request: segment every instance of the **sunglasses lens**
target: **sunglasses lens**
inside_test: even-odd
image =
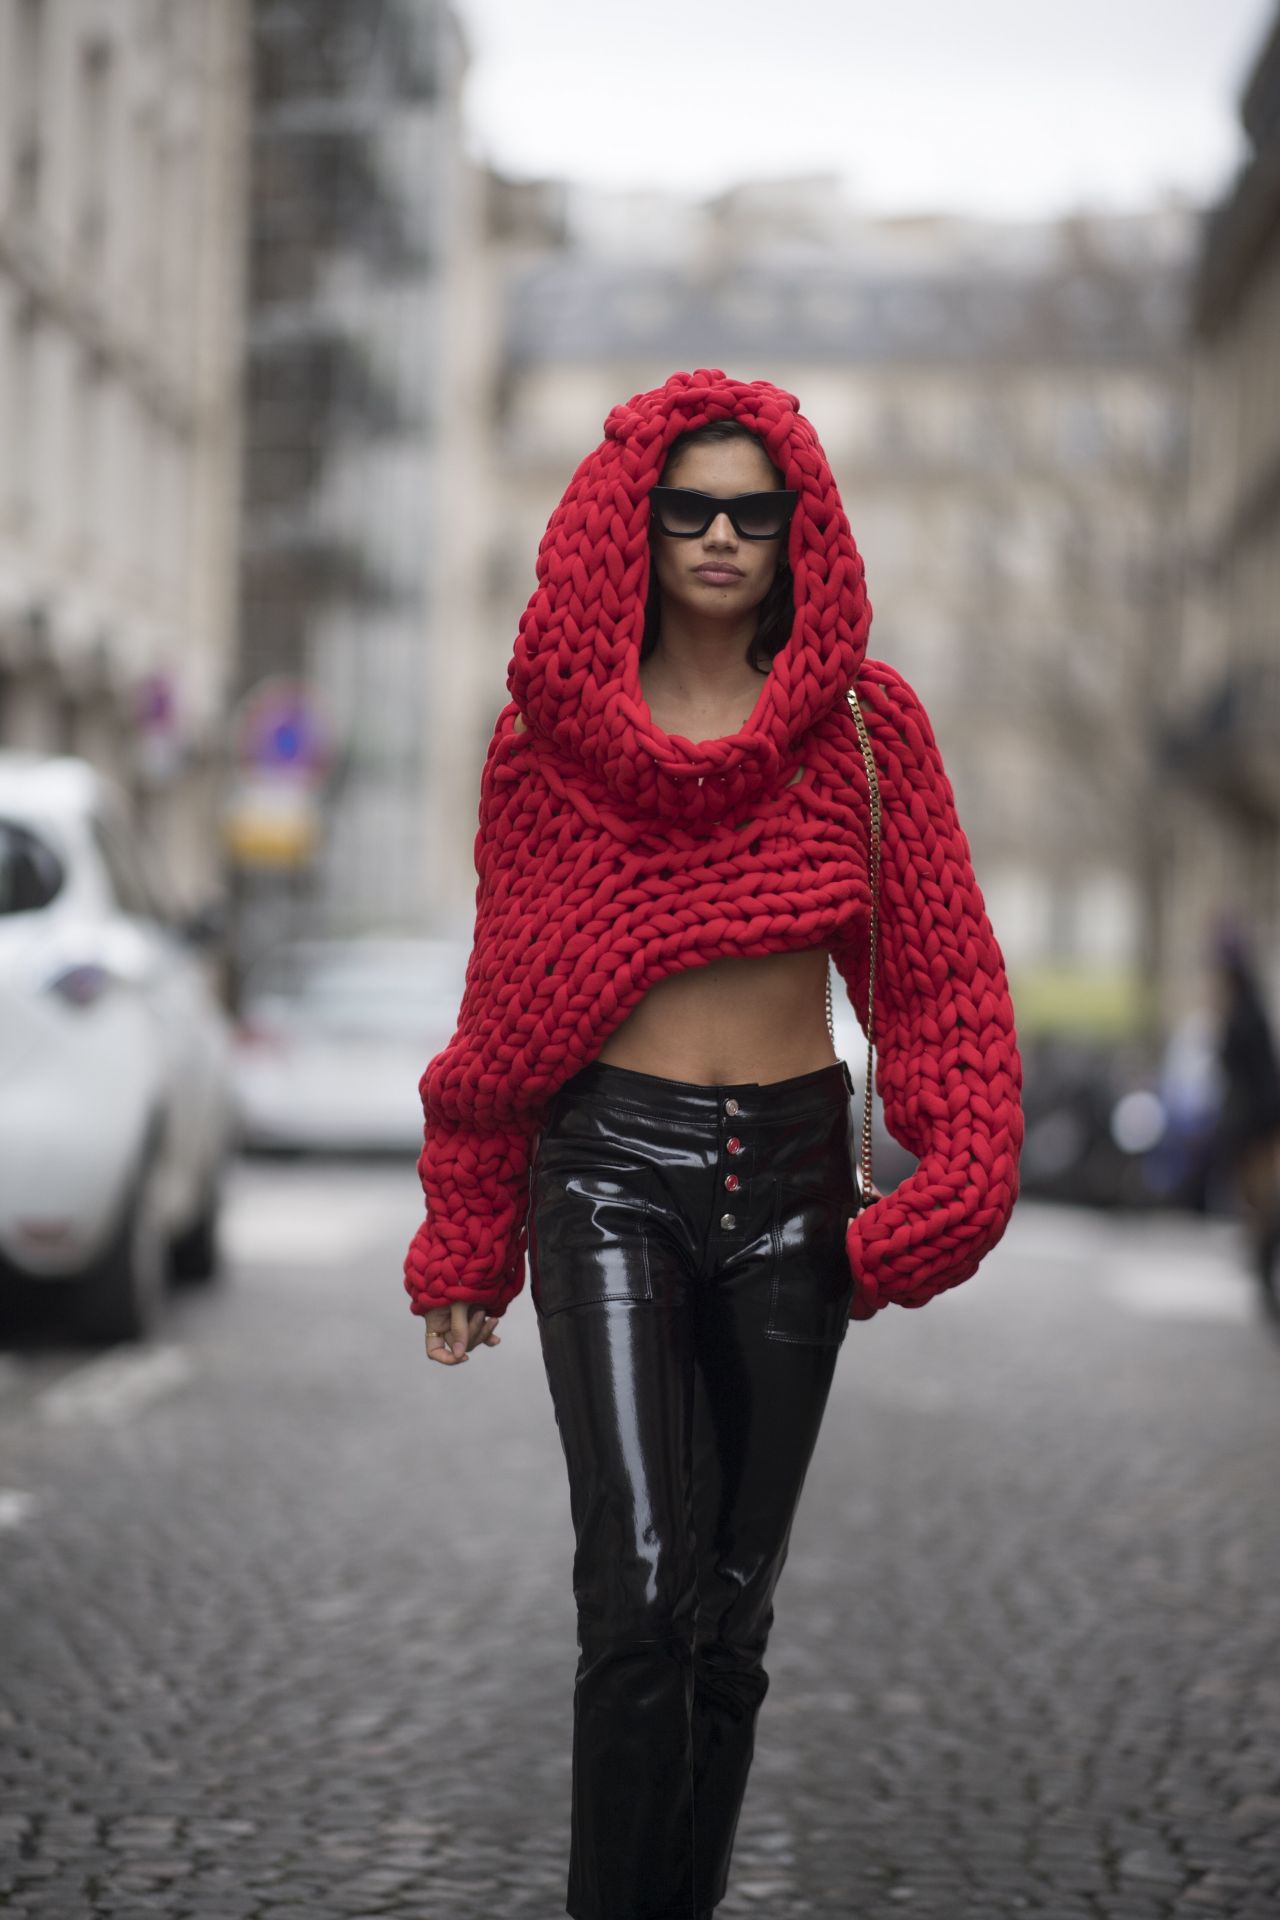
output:
[[[747,538],[776,538],[787,525],[791,504],[771,493],[760,493],[745,497],[736,504],[735,513],[740,533]]]
[[[663,494],[658,509],[661,524],[669,534],[688,536],[700,533],[708,519],[709,508],[704,498],[693,492],[674,489]]]

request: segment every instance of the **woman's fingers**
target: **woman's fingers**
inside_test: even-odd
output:
[[[489,1314],[483,1307],[464,1302],[453,1302],[450,1307],[430,1309],[426,1317],[426,1349],[428,1357],[443,1365],[460,1365],[468,1358],[471,1347],[481,1343],[496,1346],[502,1343],[497,1331],[497,1317]]]
[[[430,1309],[426,1318],[426,1349],[428,1357],[442,1364],[454,1364],[454,1356],[451,1343],[451,1320],[447,1309]]]
[[[426,1350],[428,1358],[443,1364],[452,1364],[452,1353],[448,1343],[449,1339],[449,1330],[447,1322],[438,1315],[437,1310],[431,1309],[425,1317],[426,1325]]]
[[[481,1306],[472,1306],[467,1303],[455,1303],[455,1307],[465,1306],[466,1312],[454,1320],[455,1343],[459,1337],[459,1320],[462,1327],[461,1338],[465,1353],[478,1344],[499,1344],[491,1336],[497,1321]]]

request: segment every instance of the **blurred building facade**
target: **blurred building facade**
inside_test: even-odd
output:
[[[1169,670],[1185,480],[1188,367],[1184,294],[1196,229],[1192,211],[1175,203],[1146,216],[1010,225],[954,219],[858,219],[831,180],[748,185],[700,207],[601,195],[576,208],[566,244],[551,208],[540,246],[535,225],[507,259],[503,364],[496,427],[494,556],[485,624],[496,686],[533,579],[533,559],[549,513],[613,403],[681,368],[716,365],[746,378],[765,377],[796,391],[830,458],[866,566],[873,613],[870,653],[891,660],[918,688],[933,719],[1027,1030],[1131,1031],[1152,1017],[1162,963],[1162,825],[1150,804],[1158,761],[1158,692]],[[485,708],[471,745],[476,768],[492,714]]]
[[[463,151],[459,98],[469,55],[455,13],[443,0],[328,0],[321,12],[292,0],[254,0],[251,225],[238,694],[243,701],[270,680],[300,683],[332,734],[337,755],[323,800],[320,846],[300,851],[299,871],[241,871],[241,932],[252,949],[287,931],[433,926],[440,892],[465,888],[471,848],[456,826],[457,711],[466,707],[486,485],[483,456],[492,382],[481,179]]]
[[[247,69],[246,0],[0,0],[0,744],[83,754],[120,778],[142,808],[180,903],[201,900],[221,873],[216,807],[222,772],[222,727],[234,648]]]
[[[1206,220],[1193,291],[1195,342],[1185,619],[1167,742],[1170,801],[1176,823],[1177,858],[1171,864],[1169,896],[1170,944],[1178,956],[1171,984],[1171,1003],[1180,1011],[1201,996],[1207,937],[1218,914],[1236,915],[1251,933],[1274,1000],[1280,1000],[1280,17],[1280,12],[1246,82],[1240,110],[1249,150],[1234,182]]]

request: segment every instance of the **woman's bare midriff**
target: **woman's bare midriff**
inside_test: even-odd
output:
[[[597,1056],[603,1062],[666,1078],[713,1085],[780,1081],[833,1064],[837,1058],[826,1027],[826,947],[763,956],[728,957],[678,971],[655,983],[609,1036]]]

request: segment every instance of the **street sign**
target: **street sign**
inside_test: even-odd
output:
[[[327,704],[314,684],[279,674],[260,681],[244,695],[233,717],[234,754],[241,768],[295,779],[306,784],[323,782],[332,769],[336,753],[335,730]]]

